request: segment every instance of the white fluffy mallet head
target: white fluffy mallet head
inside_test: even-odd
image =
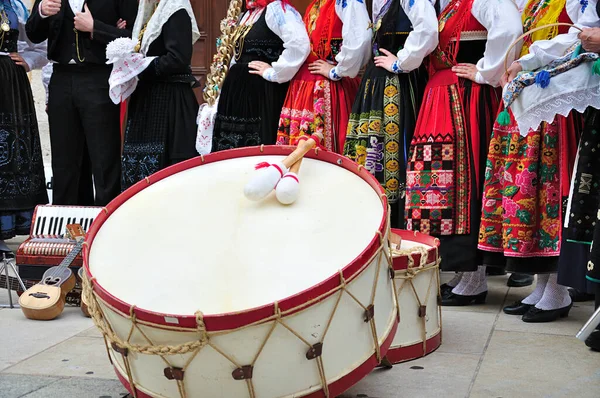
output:
[[[246,198],[252,201],[259,201],[265,198],[277,185],[283,176],[289,170],[281,163],[272,164],[266,163],[261,163],[256,166],[256,171],[250,180],[246,185],[244,189],[244,194]]]
[[[298,198],[300,189],[299,179],[296,173],[291,172],[286,174],[279,182],[276,188],[276,197],[278,201],[282,204],[287,205],[293,204]]]

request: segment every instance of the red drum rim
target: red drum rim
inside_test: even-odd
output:
[[[359,366],[344,376],[328,385],[329,396],[334,397],[343,393],[370,374],[373,369],[377,367],[380,363],[377,359],[377,355],[375,353]],[[382,358],[390,354],[391,349],[390,347],[397,332],[398,324],[396,319],[389,334],[381,346],[380,350]],[[130,394],[134,394],[133,387],[127,377],[125,377],[117,370],[116,365],[113,365],[117,377]],[[307,398],[326,398],[322,388],[303,397]],[[136,393],[138,398],[151,398],[153,397],[136,388]],[[432,339],[437,339],[441,342],[441,334]]]
[[[427,356],[439,348],[442,342],[442,332],[441,329],[437,334],[426,340],[426,344],[420,342],[409,346],[399,347],[391,346],[388,351],[386,357],[389,362],[393,364],[398,364]]]
[[[400,236],[403,240],[415,242],[430,246],[432,247],[427,250],[428,255],[427,260],[428,265],[438,260],[439,255],[440,239],[415,231],[410,231],[391,228],[391,232]],[[408,269],[410,261],[408,255],[401,255],[397,256],[393,256],[393,267],[395,271],[402,271]],[[418,266],[420,263],[421,257],[420,253],[415,252],[410,255],[412,258],[414,265]]]
[[[127,317],[133,314],[139,323],[147,323],[166,328],[180,328],[197,329],[197,319],[195,315],[176,315],[153,312],[124,302],[105,290],[95,279],[89,268],[89,255],[94,240],[99,230],[112,213],[127,201],[149,186],[177,173],[206,164],[243,157],[262,156],[287,156],[296,148],[291,146],[261,146],[228,150],[194,158],[166,168],[132,186],[108,204],[95,220],[88,233],[83,251],[84,266],[97,296],[116,311]],[[324,281],[308,289],[274,303],[234,313],[204,315],[203,319],[208,332],[225,331],[235,329],[265,321],[277,315],[277,309],[287,315],[300,311],[309,306],[308,303],[318,298],[324,299],[335,293],[342,285],[340,274],[336,273]],[[381,244],[381,238],[386,236],[388,217],[388,202],[384,190],[375,177],[364,168],[347,158],[334,153],[317,149],[313,149],[306,154],[307,158],[316,159],[339,166],[356,175],[369,184],[379,195],[383,209],[383,215],[379,227],[367,248],[349,264],[340,271],[346,283],[357,277],[377,252]]]

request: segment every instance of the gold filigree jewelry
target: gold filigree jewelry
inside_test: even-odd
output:
[[[245,39],[246,36],[252,28],[253,24],[247,25],[238,25],[235,33],[233,37],[235,60],[238,61],[241,57]]]
[[[0,13],[0,30],[2,30],[2,32],[9,32],[10,30],[10,21],[7,14],[5,10],[2,10]]]

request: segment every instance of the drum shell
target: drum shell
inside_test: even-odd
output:
[[[371,371],[387,351],[397,328],[397,308],[394,295],[393,281],[390,277],[390,263],[386,255],[388,223],[383,221],[380,231],[373,236],[375,244],[366,249],[357,260],[342,271],[308,292],[304,292],[268,307],[250,310],[246,313],[205,317],[210,342],[197,353],[176,354],[159,356],[128,352],[126,356],[109,346],[109,356],[121,381],[132,392],[132,379],[138,396],[167,397],[181,397],[177,380],[168,380],[164,374],[166,368],[185,368],[184,383],[186,396],[235,397],[251,396],[248,381],[233,380],[232,374],[236,369],[253,363],[252,388],[255,397],[312,396],[323,396],[323,386],[317,359],[307,359],[307,352],[312,344],[323,343],[321,358],[330,396],[341,393]],[[98,284],[93,284],[96,300],[112,329],[121,340],[140,345],[175,345],[197,340],[199,335],[195,329],[194,316],[178,317],[143,310],[112,296]],[[148,185],[174,173],[212,160],[226,159],[227,154],[221,153],[194,160],[173,167],[149,178]],[[255,156],[291,152],[290,148],[265,148],[259,152],[258,148],[233,151],[229,156]],[[308,156],[339,165],[347,169],[356,168],[354,164],[334,154],[318,154],[314,150]],[[96,231],[118,204],[118,200],[112,203],[94,226]],[[374,321],[365,322],[365,308],[374,303]],[[365,170],[356,169],[355,173],[367,180],[370,175]],[[119,199],[123,202],[134,195],[131,191]],[[374,340],[372,325],[375,329],[377,345]],[[387,207],[387,202],[382,197],[382,204]],[[86,262],[90,248],[86,247]],[[85,268],[90,278],[89,264]]]
[[[399,235],[403,241],[411,241],[429,246],[425,269],[420,267],[422,256],[418,253],[411,254],[412,259],[407,255],[393,256],[395,285],[397,294],[399,321],[398,329],[387,355],[387,359],[390,363],[395,364],[426,356],[441,346],[442,338],[442,328],[441,307],[439,303],[439,240],[430,236],[416,232],[392,229],[392,233]]]

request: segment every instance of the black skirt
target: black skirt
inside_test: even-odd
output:
[[[368,65],[360,85],[358,94],[353,105],[348,124],[344,155],[364,166],[375,176],[386,191],[391,210],[391,227],[405,229],[405,218],[404,213],[406,185],[406,162],[426,81],[426,73],[423,68],[410,73],[397,75],[377,66],[371,61]]]
[[[195,143],[197,128],[196,120],[199,106],[190,83],[182,83],[141,80],[129,103],[128,116],[122,160],[122,191],[136,183],[168,166],[196,156]]]
[[[26,72],[22,67],[18,66],[7,56],[0,56],[0,239],[8,239],[18,235],[28,235],[32,211],[36,205],[48,203],[39,133],[34,102],[29,80]]]
[[[280,84],[267,81],[260,76],[249,73],[247,63],[233,65],[224,81],[218,106],[213,137],[212,152],[244,147],[275,144],[281,111],[285,100],[289,83]]]

